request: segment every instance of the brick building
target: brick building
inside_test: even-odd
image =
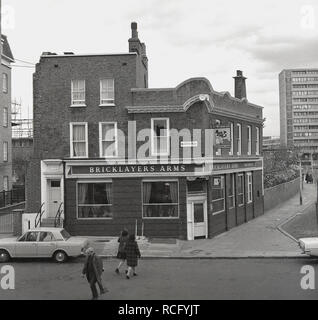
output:
[[[145,44],[139,41],[136,23],[132,23],[132,36],[129,40],[129,52],[122,54],[86,55],[44,53],[36,67],[34,78],[34,152],[29,171],[27,187],[27,213],[37,212],[43,203],[43,223],[47,223],[56,216],[59,207],[63,209],[65,228],[73,235],[117,235],[125,226],[129,231],[151,237],[174,237],[184,239],[193,239],[197,237],[211,237],[263,214],[262,133],[262,107],[250,103],[246,98],[245,76],[238,70],[235,80],[235,98],[228,93],[217,93],[206,78],[193,78],[185,81],[174,88],[148,89],[148,63]]]
[[[0,40],[1,38],[0,53],[1,58],[0,73],[1,84],[0,93],[0,162],[0,191],[7,191],[11,190],[12,186],[12,159],[11,152],[12,148],[11,143],[11,73],[11,65],[14,61],[11,49],[6,36],[2,34],[0,25]],[[1,10],[1,0],[0,2],[0,12]],[[1,23],[1,16],[0,21]]]

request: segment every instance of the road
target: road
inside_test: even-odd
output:
[[[193,300],[200,299],[204,300],[221,299],[318,299],[318,288],[314,290],[303,290],[300,286],[301,277],[300,268],[305,265],[312,265],[317,273],[318,269],[318,260],[308,259],[246,259],[202,260],[168,260],[141,260],[138,269],[138,276],[127,280],[123,274],[119,276],[114,273],[117,264],[117,260],[104,260],[105,271],[103,279],[110,292],[105,295],[102,299],[113,300],[129,300],[133,299],[142,300],[168,300],[178,299]],[[90,292],[86,280],[81,277],[82,261],[74,260],[63,265],[59,265],[49,261],[23,261],[9,263],[14,267],[16,275],[15,290],[5,291],[0,288],[0,299],[42,299],[47,300],[62,299],[71,300],[75,299],[82,300],[90,299]]]

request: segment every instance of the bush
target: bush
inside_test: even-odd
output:
[[[289,169],[277,171],[270,172],[268,173],[264,172],[264,188],[270,188],[280,184],[288,182],[293,180],[299,177],[299,171],[292,168],[289,168]]]

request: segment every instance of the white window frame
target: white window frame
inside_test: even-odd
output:
[[[99,153],[101,158],[117,158],[118,156],[118,131],[117,122],[99,122]],[[103,143],[104,141],[102,139],[102,128],[104,124],[113,124],[114,126],[115,134],[115,138],[116,154],[113,156],[109,156],[103,155]]]
[[[97,181],[81,180],[77,181],[76,186],[76,219],[79,220],[93,220],[97,221],[104,220],[113,220],[114,217],[114,212],[112,212],[113,216],[113,217],[107,217],[99,218],[95,217],[91,218],[79,218],[78,213],[79,204],[78,203],[78,185],[81,184],[93,184],[100,183],[111,184],[112,186],[112,200],[111,198],[112,204],[108,206],[112,206],[112,210],[113,209],[114,201],[113,203],[114,198],[113,193],[113,181],[111,180],[106,180],[108,179],[104,180],[95,180]],[[100,204],[98,205],[81,205],[84,206],[100,206]]]
[[[170,118],[151,118],[151,155],[154,156],[169,156],[170,152]],[[159,153],[161,152],[156,152],[154,146],[155,148],[154,137],[155,139],[155,134],[154,125],[155,121],[162,121],[165,120],[167,125],[167,130],[166,128],[167,134],[167,136],[163,136],[167,138],[167,152]]]
[[[2,89],[3,93],[8,93],[9,87],[9,80],[8,75],[7,73],[3,73],[2,80],[3,84]]]
[[[114,78],[105,78],[100,80],[100,106],[115,106],[115,82]],[[103,99],[103,95],[102,86],[103,81],[109,81],[107,80],[111,80],[113,85],[113,90],[112,95],[113,93],[113,99]],[[103,100],[109,100],[109,102],[103,102]],[[107,91],[104,93],[108,93],[111,91]]]
[[[218,177],[222,178],[221,179],[221,186],[223,190],[223,198],[220,198],[211,200],[212,207],[212,211],[213,211],[213,203],[218,202],[222,200],[223,200],[223,210],[218,211],[216,212],[212,212],[212,216],[213,215],[217,215],[222,213],[226,211],[226,202],[225,204],[226,197],[225,180],[225,175],[215,175],[217,176],[212,176],[212,179]]]
[[[252,129],[250,125],[248,125],[247,128],[247,155],[251,155],[252,151]]]
[[[9,178],[8,176],[4,176],[3,179],[3,190],[5,191],[9,191]]]
[[[85,107],[86,105],[86,81],[82,79],[73,79],[75,80],[71,80],[71,106],[74,107]],[[76,82],[77,81],[82,81],[84,84],[84,100],[75,100],[73,99],[74,91],[74,82]]]
[[[260,131],[259,127],[256,127],[256,155],[260,155]]]
[[[142,219],[145,220],[173,220],[180,219],[180,195],[179,184],[179,180],[173,179],[143,179],[141,182],[141,193],[142,213]],[[144,187],[143,189],[144,183],[154,183],[156,182],[162,183],[169,182],[175,182],[177,183],[178,197],[178,204],[173,203],[165,204],[168,205],[177,205],[178,211],[178,216],[176,217],[145,217],[144,214],[144,206],[150,204],[144,204]],[[157,205],[161,205],[159,204],[153,204],[154,206]]]
[[[247,203],[252,203],[253,201],[253,185],[252,172],[248,172],[246,173],[247,179]]]
[[[242,151],[242,125],[239,123],[236,124],[238,134],[237,139],[237,155],[241,155]]]
[[[3,143],[3,162],[8,162],[8,143],[9,142],[5,141]]]
[[[86,122],[71,122],[70,125],[70,157],[73,158],[88,158],[88,123]],[[84,125],[85,127],[85,136],[86,142],[85,140],[86,148],[85,146],[86,155],[84,156],[74,156],[73,151],[73,126],[76,125]]]
[[[3,127],[6,127],[6,129],[9,125],[9,118],[8,109],[9,108],[5,107],[3,109]]]
[[[229,204],[229,209],[232,209],[236,207],[236,197],[235,180],[235,174],[233,173],[231,174],[230,175],[230,181],[231,179],[230,183],[232,186],[232,190],[233,194],[228,198],[233,199],[233,206],[230,206]]]
[[[230,122],[230,128],[231,134],[230,132],[231,145],[230,152],[229,150],[229,155],[231,155],[231,157],[234,153],[234,123],[232,122]]]
[[[238,181],[240,176],[242,178],[241,180],[243,184],[242,186],[241,184],[242,190],[243,188],[242,193],[237,193],[237,196],[243,195],[242,200],[243,200],[241,204],[239,203],[237,203],[238,207],[241,207],[245,205],[245,187],[244,174],[243,173],[239,174],[238,175]]]

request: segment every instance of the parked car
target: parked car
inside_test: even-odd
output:
[[[21,236],[17,238],[0,239],[0,262],[6,262],[11,258],[48,258],[52,257],[56,262],[61,263],[65,262],[68,257],[77,257],[83,255],[89,243],[88,239],[83,238],[71,237],[65,229],[61,228],[36,228],[38,229],[33,229],[26,232]]]
[[[318,237],[314,237],[310,238],[303,238],[299,239],[299,246],[302,251],[303,254],[306,254],[310,256],[318,256]]]

